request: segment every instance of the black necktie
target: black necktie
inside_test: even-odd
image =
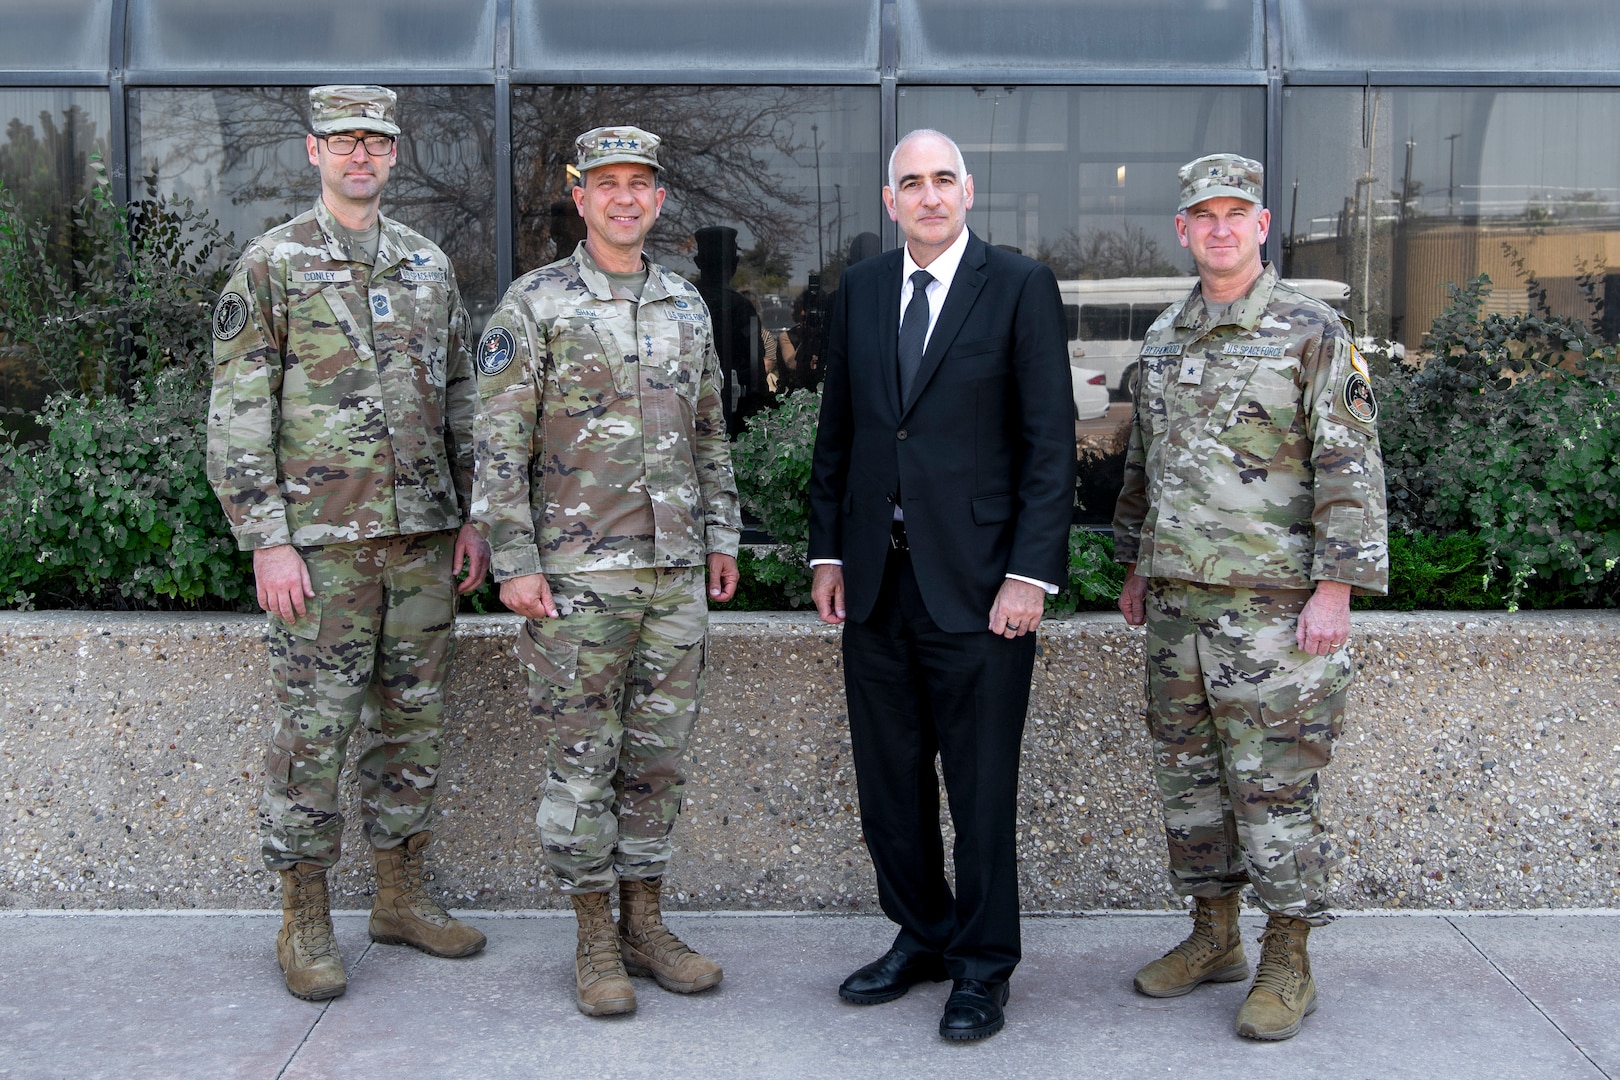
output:
[[[920,368],[929,325],[929,305],[926,293],[927,287],[934,279],[926,270],[919,269],[912,274],[913,295],[904,313],[898,337],[898,360],[902,405],[908,400],[917,374]]]

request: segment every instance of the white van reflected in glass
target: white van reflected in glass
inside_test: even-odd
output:
[[[1134,395],[1139,354],[1148,328],[1166,308],[1186,296],[1198,279],[1194,277],[1147,277],[1059,281],[1060,289],[1068,321],[1069,357],[1072,369],[1088,369],[1088,373],[1100,372],[1113,400],[1130,401]],[[1349,300],[1349,285],[1328,279],[1287,279],[1289,285],[1342,311]]]

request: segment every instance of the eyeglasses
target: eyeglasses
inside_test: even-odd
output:
[[[395,137],[382,134],[373,134],[360,137],[343,134],[316,136],[325,143],[329,152],[338,156],[347,156],[353,153],[357,144],[363,143],[368,155],[375,157],[387,156],[393,149]]]

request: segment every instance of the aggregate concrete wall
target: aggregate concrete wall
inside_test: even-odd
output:
[[[1358,614],[1353,645],[1361,667],[1326,792],[1328,815],[1350,857],[1336,887],[1340,907],[1620,907],[1620,723],[1620,615],[1581,612],[1550,614]],[[261,619],[235,616],[153,616],[100,613],[0,614],[0,908],[273,907],[273,877],[260,866],[254,822],[271,703]],[[708,696],[689,762],[687,796],[668,885],[673,907],[874,910],[872,867],[862,846],[844,711],[837,632],[804,615],[718,615],[712,628]],[[1175,903],[1162,871],[1163,851],[1143,722],[1141,634],[1108,615],[1081,615],[1044,625],[1025,744],[1019,841],[1022,900],[1028,910],[1157,908]],[[461,620],[433,849],[436,886],[453,907],[515,908],[562,906],[541,870],[533,819],[543,772],[543,737],[526,710],[523,673],[511,652],[516,619],[489,615]],[[367,906],[372,873],[352,812],[333,897],[337,907]]]

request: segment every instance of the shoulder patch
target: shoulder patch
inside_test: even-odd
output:
[[[480,374],[487,377],[498,375],[509,366],[515,351],[514,341],[510,331],[503,327],[496,326],[488,329],[481,340],[478,350],[477,365]]]
[[[241,294],[231,291],[221,295],[216,305],[213,316],[213,334],[218,341],[228,341],[234,339],[244,329],[247,319],[247,302]]]
[[[1346,376],[1341,388],[1340,394],[1345,411],[1353,418],[1365,424],[1372,424],[1377,418],[1377,406],[1369,380],[1359,370],[1351,370]]]
[[[1365,379],[1370,379],[1370,372],[1364,358],[1356,347],[1352,343],[1349,347],[1350,357],[1350,364],[1353,370],[1358,373]]]

